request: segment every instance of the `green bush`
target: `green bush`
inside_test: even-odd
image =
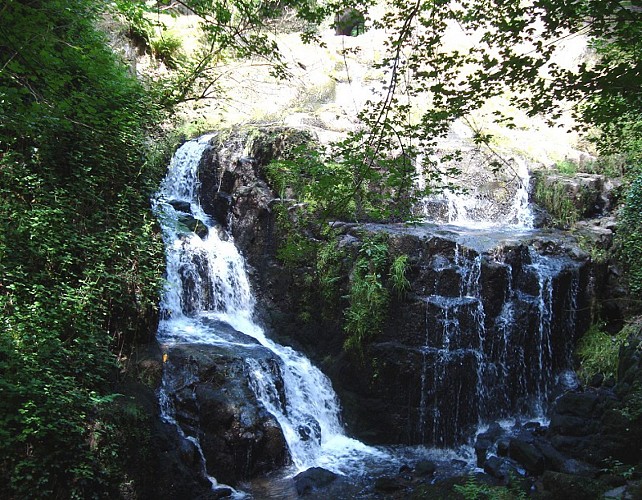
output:
[[[91,1],[52,0],[45,2],[9,2],[0,11],[3,36],[0,42],[0,214],[0,457],[0,478],[7,498],[95,498],[117,496],[126,452],[119,440],[107,438],[114,414],[106,409],[111,404],[119,353],[133,343],[148,340],[153,333],[155,312],[164,262],[161,241],[148,201],[163,172],[162,155],[148,155],[147,126],[157,120],[156,108],[143,87],[121,65],[94,26],[103,3]]]
[[[593,324],[580,340],[576,348],[576,355],[579,361],[578,375],[585,383],[589,381],[592,376],[596,374],[601,374],[607,377],[615,377],[617,373],[620,346],[625,342],[630,332],[626,327],[614,337],[604,332],[599,324]]]
[[[624,204],[621,209],[618,224],[617,238],[620,258],[625,267],[630,290],[638,302],[642,297],[642,176],[638,176],[632,183],[630,187]]]
[[[150,44],[153,56],[158,60],[164,63],[167,68],[172,69],[176,69],[184,58],[182,51],[182,41],[176,34],[165,32],[156,37],[151,39]]]

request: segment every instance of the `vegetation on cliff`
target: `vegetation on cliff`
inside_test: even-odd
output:
[[[1,495],[15,498],[86,497],[92,494],[113,494],[121,477],[125,451],[114,426],[119,410],[115,408],[109,382],[117,367],[117,352],[126,353],[125,345],[148,339],[152,331],[161,276],[162,246],[149,210],[149,196],[159,180],[164,163],[146,140],[147,125],[158,120],[157,108],[147,92],[116,59],[94,24],[102,6],[97,2],[42,1],[7,3],[0,9],[0,307],[0,372],[2,399],[0,403],[0,476],[5,489]]]

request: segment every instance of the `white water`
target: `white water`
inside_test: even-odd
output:
[[[460,178],[446,179],[465,189],[465,191],[457,192],[446,190],[441,194],[428,197],[420,201],[420,210],[427,221],[441,223],[470,228],[499,228],[507,230],[533,230],[533,216],[529,203],[530,176],[527,163],[524,159],[515,157],[507,166],[504,175],[511,174],[507,179],[497,180],[496,187],[489,176],[488,170],[477,166],[473,167]],[[425,189],[426,183],[421,172],[418,170],[418,189]],[[493,190],[488,190],[488,185],[493,186]]]
[[[299,470],[320,466],[338,473],[357,473],[365,457],[386,457],[384,453],[346,436],[340,421],[340,406],[329,379],[305,357],[291,348],[279,345],[267,338],[264,331],[253,321],[254,303],[243,260],[230,237],[204,213],[198,201],[198,165],[213,136],[204,136],[197,140],[189,141],[176,152],[154,204],[162,226],[166,249],[167,280],[161,304],[162,318],[157,339],[162,343],[209,343],[228,346],[232,349],[240,344],[207,326],[208,319],[218,320],[255,339],[280,359],[285,398],[284,403],[279,396],[275,375],[255,360],[247,359],[251,385],[258,399],[281,425],[295,467]],[[207,229],[207,234],[201,237],[185,228],[185,218],[199,220]]]

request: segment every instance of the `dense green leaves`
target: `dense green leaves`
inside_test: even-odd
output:
[[[118,444],[114,444],[113,457],[94,446],[96,430],[108,424],[100,410],[111,390],[108,383],[117,366],[113,349],[150,335],[162,264],[161,243],[153,227],[148,198],[161,173],[159,167],[144,160],[146,127],[156,116],[147,92],[120,65],[94,26],[100,2],[55,0],[44,2],[6,2],[0,9],[0,376],[3,396],[0,405],[1,452],[0,473],[8,497],[25,498],[109,496],[117,487]]]

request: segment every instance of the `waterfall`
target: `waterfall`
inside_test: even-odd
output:
[[[199,164],[213,137],[209,135],[185,143],[174,155],[167,174],[153,203],[162,227],[166,251],[167,280],[161,303],[161,319],[157,336],[160,343],[169,345],[191,343],[224,345],[231,348],[254,345],[233,336],[226,336],[221,329],[208,327],[214,322],[224,323],[241,332],[272,352],[281,362],[275,374],[275,367],[247,357],[246,364],[251,387],[257,398],[278,421],[285,437],[293,463],[300,470],[313,466],[322,466],[338,472],[357,463],[363,455],[380,453],[345,435],[340,419],[340,405],[328,378],[305,357],[293,349],[279,345],[267,338],[262,328],[253,321],[254,302],[243,260],[231,237],[204,212],[199,201]],[[171,408],[164,403],[164,416],[171,421]],[[200,231],[189,230],[200,226]]]
[[[534,249],[527,202],[527,170],[524,163],[524,177],[502,213],[511,215],[509,232],[496,225],[493,230],[423,224],[414,227],[378,226],[375,231],[390,231],[414,258],[412,291],[399,309],[399,322],[373,342],[373,353],[385,352],[385,362],[378,366],[376,384],[358,377],[368,377],[368,367],[344,383],[367,414],[356,413],[369,425],[363,439],[381,431],[394,438],[380,442],[416,444],[422,457],[434,455],[430,447],[455,448],[466,454],[466,446],[480,426],[511,417],[526,419],[544,417],[558,375],[570,366],[571,343],[574,338],[582,284],[578,263],[571,257]],[[291,472],[319,466],[352,477],[364,477],[375,469],[398,468],[401,455],[410,456],[409,448],[371,448],[345,434],[340,416],[340,404],[328,378],[299,352],[273,342],[254,320],[255,303],[244,261],[229,233],[200,205],[202,162],[211,157],[212,134],[186,143],[174,155],[168,173],[153,201],[163,233],[166,250],[166,283],[161,302],[161,319],[156,337],[169,352],[159,396],[164,420],[177,426],[180,434],[191,443],[201,459],[203,474],[208,477],[206,456],[213,470],[217,463],[215,429],[222,427],[217,420],[208,429],[205,414],[191,411],[201,403],[196,394],[205,381],[189,378],[193,352],[233,353],[235,365],[227,380],[243,380],[243,397],[270,419],[271,429],[281,428],[293,466]],[[242,463],[234,470],[242,469],[254,451],[251,447],[235,455]],[[282,462],[269,464],[254,475],[282,466]],[[211,172],[202,185],[212,185]],[[279,432],[278,450],[285,449]],[[218,394],[226,402],[230,393]]]
[[[456,178],[445,177],[444,181],[462,187],[461,191],[445,190],[442,194],[432,195],[420,200],[418,211],[427,221],[464,227],[483,228],[501,227],[505,229],[514,229],[521,230],[533,228],[533,216],[529,202],[529,194],[530,176],[527,162],[523,158],[514,157],[505,164],[503,177],[497,178],[488,165],[480,160],[473,152],[469,152],[468,164],[457,165],[465,170],[464,175]],[[417,186],[419,190],[425,189],[426,183],[422,171],[417,172]],[[417,163],[419,169],[421,159]]]
[[[441,255],[426,272],[434,276],[434,285],[422,299],[425,306],[425,336],[423,346],[419,346],[420,368],[417,378],[421,388],[416,420],[418,441],[427,445],[450,446],[465,442],[471,429],[492,421],[509,417],[544,418],[558,372],[571,366],[568,355],[575,328],[577,301],[579,290],[578,266],[567,257],[539,255],[534,249],[524,247],[520,255],[505,255],[500,251],[483,255],[455,244],[451,258],[447,260]],[[491,305],[482,283],[483,274],[493,273],[492,283],[503,284],[503,288],[494,291],[502,302],[500,307]],[[498,312],[490,314],[487,309],[495,306]]]

